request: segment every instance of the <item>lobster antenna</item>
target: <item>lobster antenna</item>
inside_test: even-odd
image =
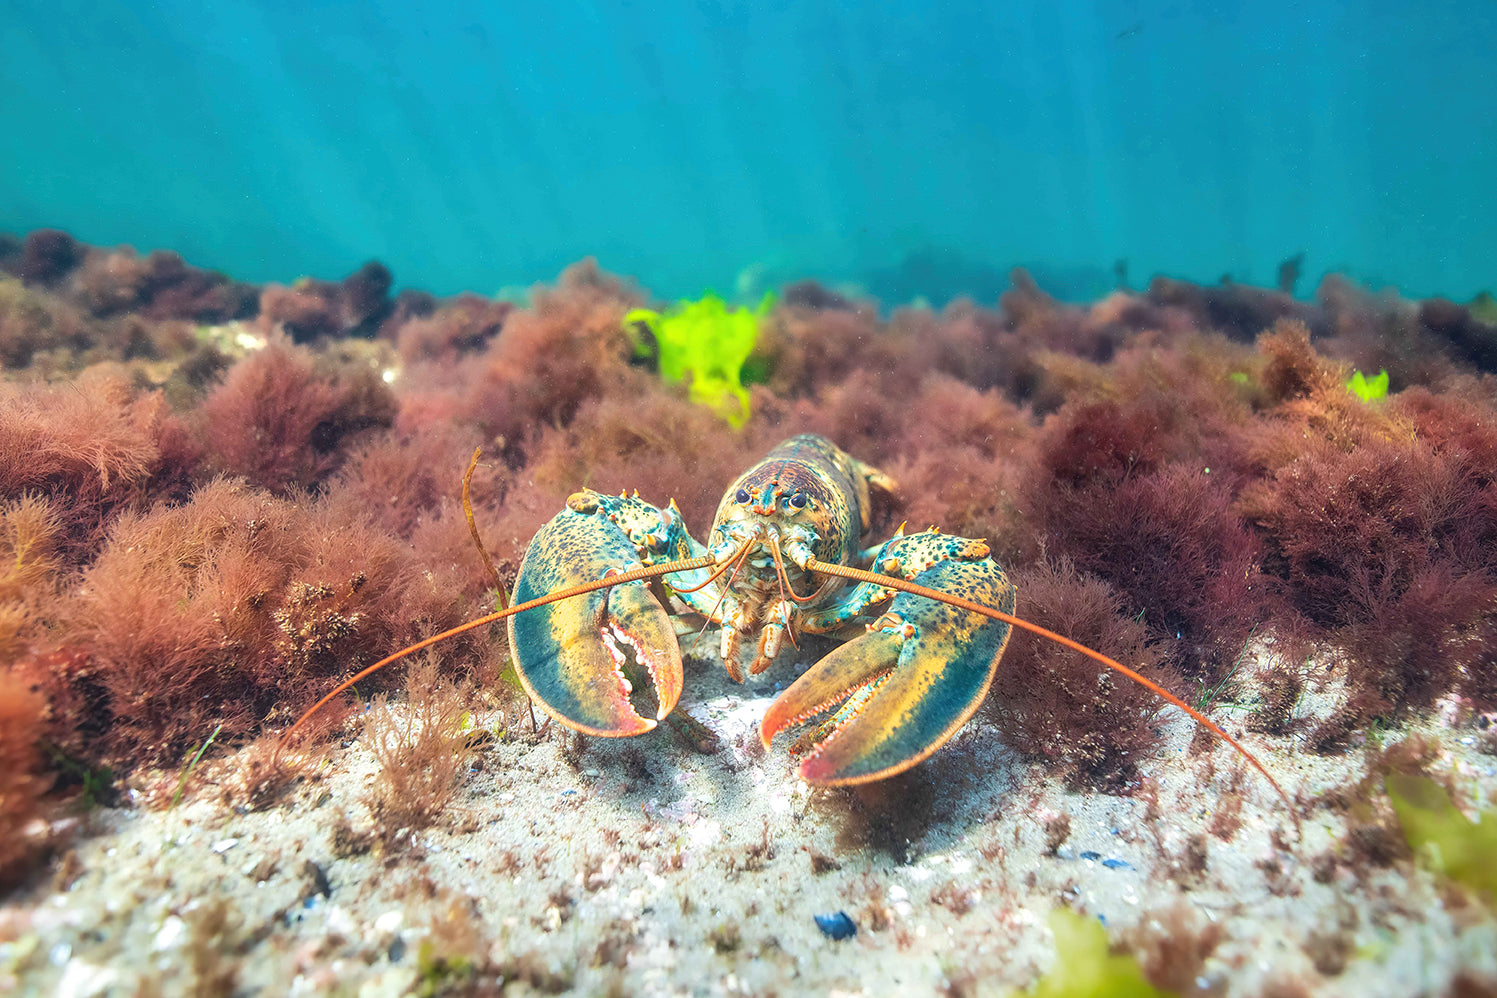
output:
[[[1232,747],[1264,777],[1286,804],[1298,831],[1301,823],[1293,801],[1263,764],[1237,740],[1209,718],[1155,682],[1111,658],[1073,640],[1027,620],[977,602],[898,578],[812,558],[805,569],[926,597],[1015,626],[1077,652],[1130,679],[1181,710]],[[717,565],[711,554],[641,567],[582,583],[487,614],[422,640],[368,666],[337,685],[298,718],[279,739],[271,758],[272,768],[297,731],[325,705],[364,678],[416,652],[456,636],[540,606],[617,585]],[[733,564],[742,560],[736,557],[723,564]]]
[[[1212,720],[1151,680],[1105,655],[1062,635],[1018,617],[957,595],[946,593],[902,579],[812,558],[807,565],[806,569],[927,597],[1019,627],[1086,656],[1142,685],[1161,698],[1184,711],[1198,723],[1206,727],[1242,755],[1268,782],[1289,807],[1297,829],[1299,825],[1299,817],[1292,800],[1280,785],[1254,755]]]
[[[729,578],[730,585],[748,552],[747,546],[743,546],[735,553],[733,557],[724,559],[704,581],[694,586],[686,587],[672,585],[672,589],[677,593],[694,593],[699,591],[717,580],[731,567],[735,574]]]
[[[488,614],[419,641],[364,668],[342,682],[301,715],[280,738],[272,755],[271,766],[275,766],[282,751],[297,731],[326,704],[362,679],[411,654],[456,636],[536,607],[617,585],[677,572],[694,570],[715,564],[711,554],[693,558],[668,562],[653,566],[645,566],[576,585]]]
[[[807,603],[815,599],[822,594],[829,582],[825,582],[807,596],[800,596],[795,592],[787,574],[778,538],[770,538],[770,547],[777,573],[779,583],[782,594],[787,592],[796,603]]]

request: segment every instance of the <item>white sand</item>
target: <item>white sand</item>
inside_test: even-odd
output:
[[[78,874],[64,890],[43,884],[11,898],[0,912],[0,991],[52,995],[408,993],[435,955],[470,961],[511,993],[928,995],[1000,993],[1029,985],[1055,958],[1046,913],[1059,904],[1104,920],[1114,941],[1133,925],[1219,927],[1220,940],[1195,977],[1198,994],[1258,995],[1271,983],[1301,982],[1311,994],[1406,995],[1443,992],[1457,970],[1497,981],[1497,922],[1479,905],[1448,911],[1437,880],[1407,863],[1383,870],[1340,870],[1327,884],[1315,881],[1311,862],[1343,838],[1344,818],[1320,808],[1307,816],[1297,844],[1282,803],[1254,772],[1243,774],[1243,825],[1229,843],[1207,834],[1207,867],[1198,875],[1173,874],[1191,838],[1207,831],[1237,766],[1226,747],[1192,758],[1183,753],[1194,724],[1171,719],[1167,749],[1143,766],[1160,784],[1161,819],[1150,825],[1142,799],[1071,792],[1001,747],[993,729],[977,721],[913,774],[859,793],[810,789],[797,780],[781,743],[761,754],[754,728],[781,674],[738,688],[707,663],[688,662],[684,704],[724,739],[716,756],[693,755],[660,732],[628,743],[591,739],[575,768],[564,759],[560,737],[489,743],[437,827],[405,836],[405,846],[340,857],[332,836],[340,819],[360,831],[373,825],[364,799],[377,765],[360,738],[333,754],[326,770],[268,810],[241,814],[206,785],[173,810],[103,809],[75,845]],[[1249,739],[1290,792],[1308,796],[1361,776],[1363,752],[1323,759],[1291,739]],[[1429,722],[1446,753],[1439,764],[1480,800],[1497,791],[1497,758],[1476,754],[1474,733]],[[1313,935],[1345,939],[1345,969],[1330,977],[1315,970]],[[857,936],[836,942],[819,931],[812,915],[840,911],[857,922]],[[1045,852],[1047,819],[1068,813],[1072,830],[1055,856]],[[1276,828],[1291,838],[1291,853],[1273,847]],[[223,778],[236,763],[228,756],[208,771]],[[444,981],[454,994],[465,977],[450,970]],[[1330,710],[1333,693],[1303,709]]]

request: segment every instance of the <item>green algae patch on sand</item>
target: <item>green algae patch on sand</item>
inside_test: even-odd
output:
[[[1415,775],[1389,774],[1385,786],[1410,848],[1425,859],[1433,870],[1484,895],[1489,903],[1497,899],[1497,810],[1487,809],[1481,812],[1478,821],[1472,822],[1455,806],[1446,790],[1429,778]]]
[[[719,296],[709,293],[697,301],[681,301],[664,312],[635,308],[624,317],[626,327],[639,322],[648,328],[658,344],[660,374],[666,382],[690,381],[689,395],[692,401],[710,407],[736,428],[743,427],[749,416],[749,398],[740,376],[757,340],[760,320],[767,316],[774,303],[774,294],[766,294],[756,309],[731,307]]]
[[[1147,981],[1137,963],[1130,955],[1111,955],[1105,929],[1099,922],[1065,909],[1054,909],[1049,916],[1048,923],[1055,937],[1056,959],[1054,966],[1022,994],[1028,998],[1162,998],[1172,993],[1158,990]]]

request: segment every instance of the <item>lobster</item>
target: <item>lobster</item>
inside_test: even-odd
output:
[[[782,443],[727,487],[705,546],[692,538],[673,499],[660,509],[634,495],[579,491],[535,534],[522,560],[509,606],[418,642],[354,674],[303,714],[279,740],[282,747],[322,706],[361,679],[403,657],[467,631],[506,619],[514,665],[524,689],[554,720],[586,734],[625,738],[652,730],[674,710],[683,687],[682,657],[667,608],[676,605],[721,626],[720,659],[733,680],[743,682],[743,642],[758,637],[748,672],[756,675],[770,666],[786,641],[800,634],[855,635],[800,675],[769,707],[758,730],[764,748],[789,727],[807,727],[791,750],[800,753],[799,775],[812,785],[845,786],[883,779],[910,769],[943,746],[977,710],[990,687],[1013,626],[1068,647],[1143,685],[1230,744],[1294,807],[1288,796],[1259,760],[1218,725],[1157,684],[1109,657],[1014,615],[1016,588],[985,542],[929,530],[907,534],[903,527],[884,543],[862,550],[859,540],[869,528],[870,489],[895,490],[895,481],[819,436],[800,435]],[[639,713],[647,684],[654,716]]]

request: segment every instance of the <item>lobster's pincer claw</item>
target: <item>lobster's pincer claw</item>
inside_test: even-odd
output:
[[[761,739],[766,748],[774,736],[792,725],[807,723],[814,725],[797,746],[806,753],[799,770],[806,781],[822,785],[851,785],[889,777],[917,764],[942,746],[976,711],[992,680],[1009,635],[1009,625],[948,604],[901,592],[868,632],[838,648],[807,671],[772,704],[761,723]],[[983,557],[939,560],[916,573],[914,582],[1012,613],[1016,592],[1006,573],[976,544]],[[908,546],[954,540],[948,535],[920,534],[899,542]]]
[[[598,590],[528,610],[508,619],[508,632],[518,674],[528,694],[561,723],[594,736],[617,737],[641,734],[654,728],[676,705],[684,682],[681,656],[669,617],[644,581]],[[566,508],[537,532],[522,561],[512,600],[517,604],[641,565],[636,547],[619,522],[634,524],[660,512],[637,498],[607,496],[588,490],[571,495]],[[635,683],[652,682],[658,709],[654,718],[641,716],[630,700]]]

